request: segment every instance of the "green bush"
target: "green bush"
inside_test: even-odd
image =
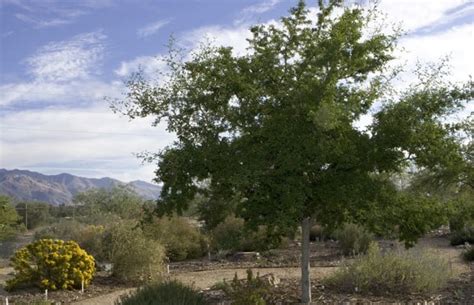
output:
[[[50,213],[51,205],[45,202],[30,201],[32,202],[20,202],[16,204],[16,208],[20,217],[22,223],[27,224],[27,229],[31,230],[45,224],[51,223],[53,219]]]
[[[239,250],[241,247],[241,242],[243,238],[244,220],[239,218],[232,217],[228,217],[225,221],[217,225],[211,233],[211,235],[213,246],[216,250]]]
[[[448,280],[451,274],[448,262],[431,253],[422,253],[413,251],[393,252],[382,254],[376,243],[371,243],[367,255],[356,258],[353,263],[342,267],[331,276],[325,280],[326,285],[349,293],[356,292],[378,294],[380,295],[388,293],[427,293],[434,292],[445,284]]]
[[[325,227],[321,225],[317,224],[316,224],[312,226],[310,230],[310,240],[313,241],[323,241],[332,238],[334,238],[333,234]]]
[[[473,244],[474,244],[474,227],[469,227],[471,228],[465,228],[459,231],[453,232],[450,238],[450,244],[454,246],[458,245],[462,245],[466,243]]]
[[[462,193],[460,197],[453,201],[449,203],[450,211],[449,225],[451,232],[461,231],[470,227],[474,226],[474,200],[472,200],[472,193]]]
[[[138,289],[138,290],[125,296],[122,296],[119,300],[114,303],[117,305],[191,305],[206,305],[207,303],[203,297],[203,296],[193,289],[177,281],[171,281],[162,283],[149,285]]]
[[[264,227],[260,227],[257,232],[248,230],[245,228],[243,219],[234,217],[228,217],[224,222],[216,226],[211,232],[212,248],[218,251],[222,250],[235,251],[259,251],[266,250],[270,247],[267,241]]]
[[[105,259],[105,253],[106,249],[104,249],[102,241],[104,235],[105,229],[104,225],[89,225],[73,220],[61,220],[56,224],[45,228],[35,233],[35,240],[47,238],[66,240],[72,240],[76,242],[89,253],[93,255],[96,260],[101,261]]]
[[[474,261],[474,247],[470,247],[465,251],[463,253],[463,257],[466,261],[470,262]]]
[[[103,246],[107,250],[104,254],[105,258],[113,264],[112,272],[115,277],[124,281],[139,282],[144,282],[157,279],[161,277],[163,270],[163,262],[165,258],[165,252],[163,246],[157,241],[146,238],[142,230],[130,222],[123,221],[111,226],[104,235]]]
[[[18,232],[22,231],[24,226],[20,224],[20,218],[17,212],[14,207],[11,203],[9,197],[0,194],[0,241],[8,240],[14,238]]]
[[[258,275],[254,277],[252,270],[248,268],[247,273],[247,278],[243,280],[238,279],[237,274],[230,283],[224,282],[215,287],[222,289],[225,293],[232,301],[232,305],[264,305],[268,303],[268,298],[270,297],[272,288],[272,283],[261,279]]]
[[[186,218],[180,217],[174,217],[170,218],[164,217],[159,219],[155,219],[152,223],[144,225],[143,229],[147,237],[157,241],[163,245],[166,250],[166,254],[171,261],[181,261],[187,259],[199,258],[205,255],[207,248],[207,240],[197,227],[191,224]]]
[[[95,265],[94,258],[81,248],[73,241],[65,242],[61,240],[41,239],[18,250],[11,259],[11,265],[15,271],[15,277],[7,282],[7,288],[11,290],[23,285],[31,285],[52,290],[77,288],[81,287],[82,281],[86,287],[90,282],[95,272]]]
[[[340,229],[335,231],[335,237],[338,241],[340,247],[344,255],[354,255],[366,253],[368,249],[369,245],[373,240],[373,236],[360,226],[351,223],[347,223]]]

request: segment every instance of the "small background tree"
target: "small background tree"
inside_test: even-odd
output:
[[[15,236],[15,235],[21,227],[20,222],[20,218],[17,212],[11,202],[9,197],[0,194],[0,242],[6,240]]]

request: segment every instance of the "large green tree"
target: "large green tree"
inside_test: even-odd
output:
[[[290,11],[290,15],[281,19],[280,25],[258,25],[251,28],[252,36],[247,55],[236,56],[228,47],[204,47],[186,62],[180,61],[181,56],[172,49],[168,62],[170,71],[162,84],[150,83],[140,72],[130,79],[128,96],[114,106],[131,117],[154,116],[157,123],[164,120],[177,139],[172,145],[153,156],[159,162],[155,178],[163,183],[159,212],[183,211],[197,194],[221,202],[238,198],[237,213],[252,227],[267,225],[269,237],[276,238],[302,226],[302,302],[307,303],[311,300],[309,272],[309,230],[312,219],[333,227],[345,221],[364,223],[375,231],[382,231],[389,225],[399,224],[402,238],[411,241],[438,222],[426,218],[439,214],[438,206],[429,198],[398,193],[389,176],[409,165],[429,170],[463,161],[454,132],[442,122],[443,116],[462,107],[462,103],[472,98],[472,84],[458,87],[427,80],[409,88],[406,93],[390,98],[386,96],[391,70],[387,68],[398,38],[397,34],[385,34],[380,26],[373,26],[375,14],[360,7],[344,8],[342,1],[334,0],[325,5],[319,0],[320,10],[315,21],[311,19],[303,1]],[[365,130],[356,127],[356,122],[368,112],[377,100],[381,103],[374,115],[374,123]]]

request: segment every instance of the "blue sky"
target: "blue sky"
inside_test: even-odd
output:
[[[111,112],[103,96],[118,97],[124,90],[123,81],[141,65],[150,76],[163,66],[155,59],[165,52],[168,39],[172,34],[181,45],[192,51],[204,37],[211,37],[216,44],[233,46],[236,53],[244,53],[250,24],[278,22],[278,18],[286,13],[297,0],[47,0],[0,0],[0,167],[28,169],[50,174],[66,172],[88,177],[110,176],[126,181],[138,179],[149,181],[153,176],[154,165],[144,165],[132,154],[144,151],[155,151],[171,143],[174,137],[166,132],[164,126],[151,127],[149,119],[132,121]],[[396,64],[403,64],[409,71],[418,62],[431,62],[449,55],[453,81],[466,80],[474,71],[474,1],[468,0],[381,0],[380,8],[387,14],[390,22],[401,23],[408,34],[399,42],[404,51],[398,51]],[[413,79],[411,73],[404,73],[404,83]],[[317,1],[308,1],[311,7]]]

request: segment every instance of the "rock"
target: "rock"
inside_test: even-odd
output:
[[[270,273],[259,277],[259,278],[267,283],[273,287],[277,287],[280,283],[280,279],[273,274],[274,273]]]
[[[260,253],[258,252],[236,252],[232,257],[234,261],[251,261],[260,259]]]

